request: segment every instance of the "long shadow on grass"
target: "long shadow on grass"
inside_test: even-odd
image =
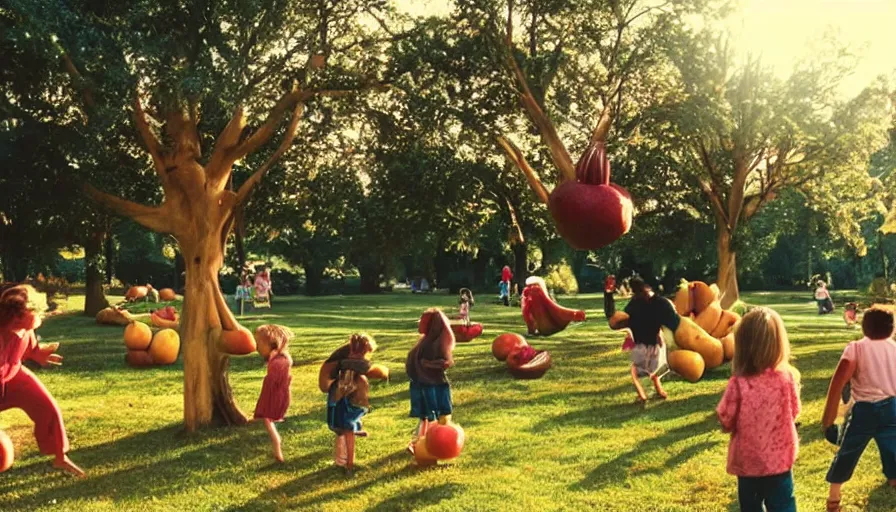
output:
[[[34,461],[21,469],[27,472],[23,475],[10,474],[13,478],[0,480],[0,509],[10,509],[14,506],[23,509],[33,509],[51,503],[58,503],[65,509],[65,502],[93,496],[116,499],[158,497],[180,490],[180,482],[189,480],[177,478],[178,473],[206,467],[212,461],[227,458],[220,452],[239,453],[245,429],[215,429],[195,435],[184,435],[182,424],[173,424],[166,427],[137,434],[87,448],[75,450],[71,455],[88,473],[88,477],[83,479],[70,478],[50,469],[50,459],[44,456],[34,457]],[[39,483],[26,490],[18,476],[31,477],[36,474],[44,474]],[[5,498],[13,495],[12,490],[17,492],[14,503],[5,503]],[[238,464],[233,464],[231,472],[239,472]],[[29,489],[37,492],[28,494]]]
[[[436,486],[427,487],[423,493],[421,489],[414,489],[397,494],[366,510],[373,512],[414,511],[427,506],[436,505],[444,500],[450,499],[464,490],[462,485],[451,483],[447,483]]]
[[[896,491],[885,482],[872,491],[868,498],[866,511],[872,511],[889,512],[896,509]]]
[[[239,506],[229,508],[226,512],[240,512],[244,510],[281,510],[285,507],[289,510],[296,510],[312,505],[318,505],[362,492],[387,480],[393,480],[398,477],[413,475],[416,469],[406,463],[408,456],[404,449],[358,467],[355,479],[346,479],[341,469],[331,466],[307,474],[280,486],[267,490],[252,500]],[[328,486],[341,479],[347,482],[339,488],[319,495],[314,495],[315,490],[324,486]],[[365,470],[369,467],[394,466],[387,472]]]
[[[649,456],[650,452],[663,452],[671,445],[717,429],[718,424],[714,414],[698,422],[688,424],[675,429],[669,430],[654,438],[641,442],[634,448],[600,464],[587,474],[581,481],[570,486],[572,491],[590,491],[599,490],[610,485],[623,482],[634,473],[629,470],[637,458]],[[667,469],[681,464],[702,452],[715,446],[719,442],[711,440],[705,440],[687,448],[665,461],[663,465]],[[639,475],[646,472],[640,470]],[[658,473],[665,470],[657,469]]]

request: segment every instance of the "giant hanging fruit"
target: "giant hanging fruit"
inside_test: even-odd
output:
[[[564,181],[554,188],[549,197],[548,206],[559,233],[573,248],[583,250],[594,250],[610,244],[629,231],[632,223],[633,209],[631,195],[622,187],[610,182],[610,166],[603,141],[592,141],[576,165],[576,179]]]

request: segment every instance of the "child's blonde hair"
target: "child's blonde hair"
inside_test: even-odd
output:
[[[367,359],[377,348],[377,344],[373,337],[366,333],[353,333],[349,342],[349,352],[355,354],[363,354]]]
[[[757,307],[745,314],[737,326],[735,333],[735,352],[732,365],[734,374],[742,376],[757,375],[770,368],[777,368],[783,364],[789,362],[790,354],[790,348],[789,339],[782,319],[778,313],[769,308]]]
[[[282,353],[287,346],[289,342],[294,336],[291,330],[284,326],[272,324],[264,324],[255,329],[255,336],[258,341],[267,343],[271,350],[276,350]]]

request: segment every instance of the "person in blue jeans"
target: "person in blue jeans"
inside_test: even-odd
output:
[[[850,479],[861,456],[870,440],[874,439],[879,449],[883,472],[890,486],[896,487],[896,371],[896,343],[893,339],[894,319],[892,312],[879,308],[873,308],[865,314],[862,323],[864,338],[847,344],[829,387],[821,428],[826,431],[834,424],[843,389],[847,383],[851,386],[851,395],[855,403],[845,427],[839,449],[832,462],[826,478],[831,485],[827,502],[827,512],[840,512],[841,486]]]

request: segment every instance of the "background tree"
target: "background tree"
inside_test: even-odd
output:
[[[825,203],[842,236],[849,237],[858,245],[862,244],[854,214],[846,215],[843,205],[860,202],[868,198],[867,164],[872,153],[882,145],[888,116],[886,96],[880,88],[870,88],[850,101],[837,100],[836,86],[849,70],[849,65],[836,51],[831,61],[818,60],[802,64],[787,81],[780,81],[753,60],[736,66],[732,52],[723,39],[704,32],[672,55],[680,72],[682,95],[650,111],[650,123],[643,123],[653,139],[669,139],[669,146],[678,145],[677,165],[684,182],[699,186],[711,208],[717,229],[718,283],[724,295],[723,306],[728,306],[738,299],[737,262],[739,228],[784,189],[790,187],[802,190],[807,198],[818,204]]]
[[[239,327],[221,296],[217,274],[223,262],[223,250],[236,210],[245,205],[257,184],[291,144],[306,103],[344,95],[369,86],[379,65],[373,50],[382,30],[364,21],[364,14],[381,10],[381,2],[235,2],[188,4],[165,2],[145,7],[79,4],[37,10],[36,5],[23,1],[13,5],[30,26],[39,27],[46,46],[56,46],[78,72],[69,74],[73,84],[97,99],[109,84],[100,81],[108,58],[126,59],[129,72],[123,81],[130,86],[135,124],[165,196],[160,205],[143,205],[89,188],[90,194],[98,202],[154,231],[174,235],[186,262],[185,312],[181,324],[184,360],[184,418],[188,431],[217,420],[231,424],[246,423],[246,417],[235,404],[227,378],[228,358],[216,348],[222,331]],[[261,150],[267,156],[233,192],[228,187],[234,165]],[[96,34],[108,35],[120,45],[118,54],[104,47],[101,58],[93,58],[91,43]],[[214,120],[224,118],[222,111],[233,111],[225,127],[200,127],[200,112]],[[280,144],[272,153],[264,146],[280,132]],[[254,112],[268,111],[263,121],[245,111],[246,106]],[[202,158],[202,147],[215,144],[207,160]],[[245,134],[248,123],[259,123]]]

